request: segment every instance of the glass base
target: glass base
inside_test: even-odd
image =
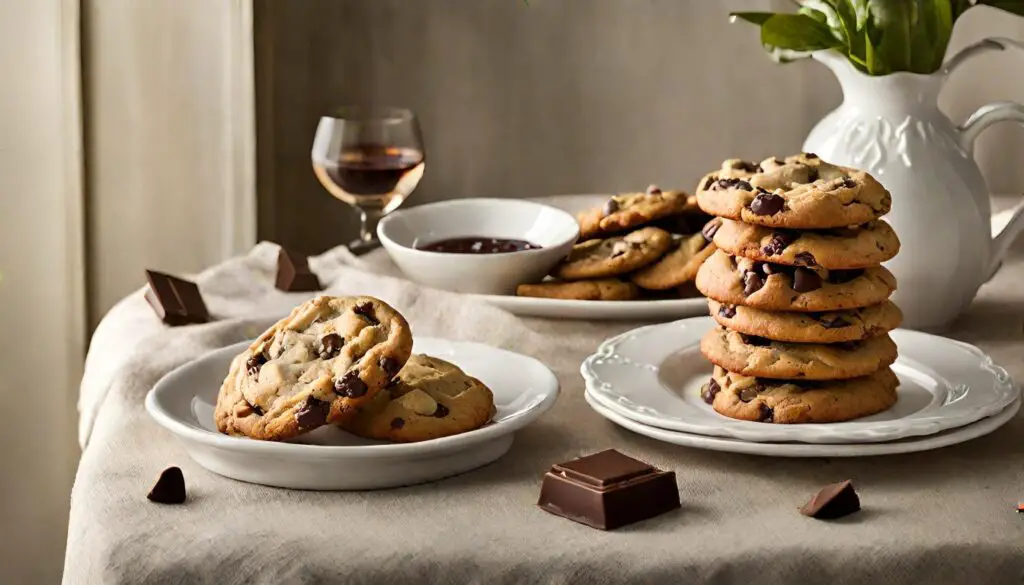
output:
[[[351,252],[357,256],[365,254],[374,250],[380,247],[381,243],[379,239],[374,238],[369,240],[356,239],[349,243],[348,247]]]

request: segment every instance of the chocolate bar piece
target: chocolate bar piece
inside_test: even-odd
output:
[[[173,466],[163,470],[147,496],[150,501],[167,504],[179,504],[185,502],[187,495],[182,470],[178,467]]]
[[[659,470],[648,464],[611,449],[571,461],[554,465],[543,480],[538,506],[549,512],[598,529],[610,530],[680,508],[680,501],[674,472]]]
[[[306,292],[323,290],[317,276],[309,269],[307,257],[281,247],[278,258],[278,269],[276,281],[276,288],[286,292]]]
[[[206,323],[211,319],[196,284],[170,275],[150,270],[146,270],[149,287],[145,294],[146,299],[163,322],[171,326],[202,323]]]
[[[800,510],[801,514],[818,519],[837,519],[861,510],[859,498],[850,480],[828,485],[823,488],[806,504]]]

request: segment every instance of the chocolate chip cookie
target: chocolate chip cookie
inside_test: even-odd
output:
[[[721,169],[705,176],[698,185],[697,199],[700,208],[707,213],[748,223],[773,227],[811,229],[834,228],[862,224],[888,213],[891,207],[891,196],[885,188],[866,172],[824,162],[814,154],[801,154],[782,159],[769,158],[756,165],[747,161],[727,160]]]
[[[801,231],[755,225],[724,219],[714,238],[716,245],[730,254],[767,262],[798,266],[819,266],[829,269],[842,269],[863,268],[880,264],[894,257],[899,252],[900,242],[891,226],[880,219],[857,226],[821,230]]]
[[[638,298],[639,290],[635,284],[617,279],[611,278],[569,282],[559,281],[551,281],[533,284],[522,284],[517,287],[516,296],[568,300],[613,301],[632,300]]]
[[[801,313],[793,312],[776,312],[738,305],[726,304],[709,299],[710,314],[719,324],[741,333],[781,341],[799,343],[833,343],[855,341],[879,336],[899,327],[902,321],[902,314],[898,307],[890,301],[867,307],[842,311]]]
[[[864,340],[844,342],[835,344],[804,344],[774,341],[767,338],[745,334],[716,325],[703,338],[700,345],[702,354],[711,362],[728,370],[743,375],[779,379],[831,380],[852,378],[870,374],[893,363],[897,356],[897,346],[887,334]]]
[[[887,300],[896,287],[895,277],[882,266],[847,270],[829,270],[818,267],[788,266],[734,257],[721,250],[717,251],[701,265],[696,280],[697,288],[706,296],[723,303],[748,306],[773,311],[821,312],[859,308],[879,304]]]
[[[701,233],[674,239],[673,248],[658,261],[630,275],[630,279],[635,283],[645,289],[652,290],[665,290],[677,287],[694,279],[700,266],[715,250],[715,245],[710,243]]]
[[[411,354],[412,338],[409,326],[403,316],[381,300],[370,297],[339,297],[319,296],[295,308],[290,315],[271,327],[234,361],[222,388],[215,415],[220,432],[265,440],[284,440],[331,422],[342,422],[373,397],[389,380],[399,373]]]
[[[492,392],[480,380],[468,375],[455,365],[437,358],[418,354],[412,356],[392,383],[379,393],[353,417],[341,425],[346,430],[363,437],[402,442],[418,442],[467,432],[485,425],[495,413]]]
[[[867,376],[845,380],[829,381],[785,381],[743,376],[716,366],[712,377],[702,390],[702,398],[720,414],[734,419],[785,424],[842,422],[881,412],[891,407],[897,400],[898,378],[889,367]]]
[[[581,241],[616,233],[651,222],[658,219],[697,210],[696,198],[680,191],[664,191],[652,185],[643,193],[630,193],[614,195],[600,207],[580,213],[577,218],[580,228],[580,237]]]
[[[637,230],[623,236],[616,236],[599,240],[591,240],[575,245],[569,255],[553,272],[556,277],[566,280],[574,280],[609,277],[628,273],[653,263],[663,256],[668,250],[672,241],[671,234],[658,228],[649,227]]]

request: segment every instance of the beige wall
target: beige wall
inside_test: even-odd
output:
[[[54,584],[60,580],[67,521],[68,500],[77,454],[74,439],[74,403],[85,343],[84,320],[80,115],[78,105],[78,3],[73,0],[34,0],[30,2],[0,2],[0,151],[0,332],[0,397],[6,413],[0,426],[0,584]]]
[[[790,6],[786,0],[538,0],[527,6],[516,0],[256,0],[260,234],[312,253],[349,240],[355,216],[323,191],[309,169],[309,148],[318,115],[341,103],[371,101],[408,105],[421,115],[428,149],[428,172],[410,203],[466,196],[520,197],[569,192],[601,192],[642,188],[649,183],[692,188],[700,176],[728,156],[760,157],[797,151],[811,126],[842,99],[837,84],[825,67],[811,61],[778,67],[761,52],[756,28],[726,21],[729,9],[763,9]],[[1024,68],[1024,55],[988,56],[958,73],[943,101],[958,120],[987,99],[1024,99],[1024,76],[1009,73]],[[982,139],[978,154],[995,190],[1024,190],[1024,168],[1011,162],[1024,151],[1024,130],[1001,127]],[[1024,21],[983,9],[969,15],[956,37],[957,46],[991,33],[1024,38]]]

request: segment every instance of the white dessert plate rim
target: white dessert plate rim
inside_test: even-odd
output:
[[[858,420],[839,423],[784,425],[735,420],[718,414],[700,400],[693,380],[710,375],[711,365],[699,355],[699,340],[715,322],[709,317],[697,317],[669,323],[640,327],[607,340],[580,365],[587,389],[603,407],[642,424],[680,432],[761,442],[851,443],[889,441],[906,437],[932,434],[969,424],[1001,411],[1018,397],[1019,389],[1007,372],[976,347],[954,340],[917,331],[898,329],[890,333],[900,349],[900,356],[893,368],[900,377],[905,400],[888,411]],[[676,379],[688,378],[690,386],[669,388],[664,380],[670,376]]]
[[[215,398],[221,380],[211,380],[212,388],[191,388],[182,384],[198,368],[210,368],[212,363],[222,363],[225,376],[231,359],[250,345],[249,340],[214,350],[173,370],[162,378],[147,395],[145,403],[147,411],[156,422],[182,439],[234,452],[274,455],[333,458],[373,458],[404,457],[412,455],[437,455],[445,452],[456,451],[503,437],[530,424],[553,406],[559,394],[559,383],[553,372],[541,362],[531,357],[478,343],[419,336],[414,343],[414,352],[438,356],[460,366],[460,358],[485,359],[494,363],[504,363],[509,372],[515,372],[516,386],[523,394],[515,398],[517,406],[512,410],[503,409],[500,404],[510,397],[511,380],[493,380],[494,374],[479,377],[493,389],[498,410],[493,422],[479,429],[462,434],[414,443],[375,442],[357,445],[324,445],[287,442],[261,441],[225,435],[204,427],[193,412],[194,403],[201,393],[208,398],[211,393]],[[183,413],[182,398],[187,398],[190,404],[187,413]]]

